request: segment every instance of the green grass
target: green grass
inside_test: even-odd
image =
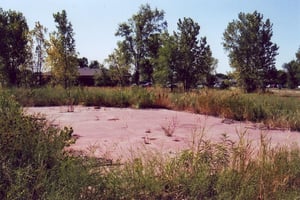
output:
[[[100,159],[76,155],[66,149],[72,142],[72,129],[66,128],[61,130],[53,127],[43,119],[43,116],[27,116],[23,114],[22,108],[12,95],[2,91],[0,97],[0,199],[298,199],[300,195],[300,148],[296,146],[271,147],[267,136],[262,135],[257,149],[246,138],[246,132],[237,133],[239,137],[239,141],[233,142],[225,133],[218,142],[210,141],[204,137],[205,129],[199,132],[192,133],[192,140],[190,144],[190,148],[178,154],[168,157],[159,153],[153,154],[147,154],[118,165],[105,165]],[[154,97],[157,91],[146,91],[154,93],[139,94],[145,90],[134,91],[130,89],[119,92],[132,93],[144,106],[156,101]],[[171,98],[195,98],[185,105],[185,109],[197,102],[200,94],[187,94],[183,95],[175,94]],[[120,97],[121,102],[127,102],[126,97]],[[243,97],[233,97],[244,103]],[[163,98],[170,98],[168,94],[163,93]],[[80,96],[90,91],[80,91]],[[246,95],[251,100],[255,95]],[[130,98],[128,98],[129,105],[133,105]],[[226,99],[226,93],[222,93],[224,98]],[[227,105],[232,105],[230,100]],[[150,98],[151,101],[144,100]]]
[[[97,106],[120,107],[147,108],[164,108],[178,110],[185,110],[198,113],[226,118],[243,121],[263,122],[268,128],[283,128],[300,131],[300,99],[293,93],[289,92],[258,94],[246,94],[239,91],[219,90],[212,90],[204,89],[198,92],[180,93],[170,93],[168,90],[160,88],[141,88],[137,87],[117,88],[78,87],[70,89],[70,98],[62,87],[46,87],[44,88],[29,89],[19,88],[9,89],[8,93],[12,94],[19,103],[24,106],[57,106],[70,104],[75,105]]]
[[[87,162],[84,166],[80,157],[67,156],[64,148],[70,144],[72,134],[72,130],[68,128],[61,130],[48,125],[46,121],[44,121],[42,116],[25,116],[22,111],[21,107],[9,94],[1,92],[0,99],[0,192],[0,199],[81,199],[84,189],[96,183],[99,184],[97,178],[90,173],[92,162]]]
[[[196,140],[194,148],[184,151],[177,156],[170,158],[163,158],[158,155],[149,158],[149,156],[127,162],[124,166],[110,169],[108,173],[103,174],[104,179],[108,182],[103,183],[107,186],[104,191],[103,199],[294,199],[299,198],[300,194],[300,156],[298,147],[292,147],[272,148],[267,144],[268,140],[262,135],[259,150],[254,152],[250,142],[245,141],[243,134],[240,134],[240,141],[234,143],[225,135],[221,138],[221,142],[217,143],[204,139],[201,135],[195,136]]]

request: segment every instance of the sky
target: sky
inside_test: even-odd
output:
[[[199,37],[207,36],[207,41],[211,48],[213,55],[218,61],[218,66],[216,71],[220,73],[226,73],[232,70],[229,64],[228,53],[224,51],[222,44],[223,40],[223,34],[228,24],[237,19],[240,12],[249,13],[253,13],[255,10],[264,15],[264,20],[269,19],[273,25],[273,33],[272,42],[276,43],[279,47],[279,54],[276,58],[276,65],[277,69],[281,69],[283,64],[295,59],[295,54],[300,46],[300,0],[212,0],[107,0],[0,0],[0,7],[4,10],[15,10],[23,13],[31,30],[34,26],[35,22],[39,21],[44,26],[48,28],[48,32],[56,31],[53,14],[66,9],[68,19],[72,24],[75,35],[76,49],[80,57],[86,57],[89,61],[96,60],[102,63],[113,51],[117,46],[117,42],[123,38],[116,37],[115,33],[120,23],[125,22],[139,11],[140,6],[147,3],[154,9],[156,8],[165,12],[165,19],[168,23],[168,31],[172,33],[177,30],[177,24],[178,20],[188,16],[200,25],[200,33]]]

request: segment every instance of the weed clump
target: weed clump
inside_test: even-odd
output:
[[[300,152],[298,147],[280,147],[270,148],[268,139],[262,134],[258,150],[253,148],[251,142],[246,139],[246,131],[239,134],[239,140],[234,142],[225,134],[221,137],[219,142],[213,142],[204,138],[202,134],[196,135],[195,134],[191,148],[184,151],[175,156],[165,158],[158,155],[136,158],[127,162],[122,166],[115,168],[111,168],[109,172],[103,175],[105,180],[105,192],[102,197],[105,199],[293,199],[299,197],[300,193],[299,187],[300,177]]]
[[[42,116],[28,116],[24,114],[20,105],[15,101],[13,97],[1,91],[0,100],[0,193],[0,199],[78,199],[89,196],[86,189],[94,184],[96,179],[89,171],[90,166],[89,162],[83,164],[80,157],[67,156],[65,149],[72,142],[72,129],[66,128],[61,130],[49,125]]]
[[[162,130],[163,130],[166,136],[171,137],[174,135],[175,131],[178,126],[178,122],[179,124],[177,117],[172,117],[171,119],[167,120],[166,124],[161,125]]]

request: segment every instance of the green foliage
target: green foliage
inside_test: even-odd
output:
[[[173,86],[178,80],[178,78],[176,74],[176,69],[178,64],[177,59],[178,61],[178,45],[174,36],[170,36],[170,35],[166,33],[161,36],[162,38],[162,45],[159,50],[159,56],[156,61],[157,65],[154,70],[154,78],[156,82],[162,85],[169,83],[171,87],[171,90],[173,90]]]
[[[241,121],[246,120],[264,123],[267,127],[272,128],[280,127],[295,130],[300,130],[300,114],[299,99],[294,97],[288,97],[292,94],[287,94],[282,96],[274,94],[246,94],[238,91],[218,90],[204,89],[199,92],[179,93],[170,93],[167,89],[153,88],[130,87],[122,88],[112,88],[74,87],[69,90],[70,94],[68,95],[62,87],[48,87],[32,89],[15,88],[8,91],[15,96],[16,100],[25,106],[52,106],[69,105],[70,100],[69,95],[72,97],[71,100],[73,105],[100,106],[128,107],[141,108],[163,108],[179,110],[187,110],[198,113],[232,119]]]
[[[43,67],[45,63],[47,44],[47,40],[46,42],[45,36],[47,33],[47,28],[40,24],[40,22],[36,22],[35,25],[34,29],[30,32],[31,36],[31,48],[33,52],[32,65],[33,65],[32,69],[34,73],[35,71],[35,76],[32,80],[32,85],[42,85],[43,82],[42,77]]]
[[[96,177],[89,172],[92,166],[90,161],[83,163],[80,158],[73,157],[66,155],[65,148],[71,143],[72,129],[66,128],[60,130],[48,125],[43,116],[39,115],[35,116],[26,116],[18,103],[10,96],[7,93],[1,92],[0,99],[0,197],[2,199],[79,199],[84,197],[88,198],[90,194],[86,193],[87,188],[95,185]]]
[[[114,76],[117,75],[113,72],[115,72],[112,68],[108,69],[106,68],[102,65],[100,65],[98,69],[99,69],[99,72],[94,75],[94,78],[95,86],[116,86],[118,81],[117,82]],[[125,78],[122,74],[121,77],[120,76],[121,80]]]
[[[122,51],[122,47],[121,43],[118,43],[118,48],[115,49],[113,53],[109,55],[105,62],[108,64],[110,75],[113,85],[124,86],[126,86],[130,84],[130,76],[131,78],[130,69],[130,61],[131,59],[129,53],[123,50]]]
[[[95,158],[76,157],[64,150],[71,143],[72,129],[67,128],[60,130],[48,125],[43,116],[25,116],[21,107],[13,98],[21,100],[25,103],[24,97],[29,95],[33,104],[36,98],[45,95],[51,100],[53,94],[64,94],[64,88],[46,88],[33,90],[23,90],[22,98],[17,96],[22,91],[17,89],[8,91],[16,97],[1,91],[0,101],[0,199],[7,199],[174,199],[294,199],[300,195],[300,151],[298,146],[284,147],[271,147],[268,138],[262,134],[258,148],[254,148],[246,138],[247,132],[237,132],[239,138],[235,143],[224,133],[218,142],[213,142],[205,138],[205,127],[192,133],[190,148],[170,157],[159,153],[147,154],[118,165],[105,166]],[[271,116],[288,119],[292,118],[297,121],[299,129],[299,109],[296,98],[277,97],[273,95],[244,94],[239,92],[208,90],[198,93],[168,93],[161,89],[152,90],[136,87],[132,88],[72,88],[71,92],[75,103],[89,103],[93,105],[150,107],[158,104],[167,105],[172,108],[193,110],[197,108],[199,112],[213,113],[240,119],[265,120]],[[296,109],[298,114],[292,116]]]
[[[179,19],[178,24],[178,31],[175,35],[176,40],[178,44],[178,58],[176,66],[176,73],[180,82],[182,82],[185,90],[186,91],[193,87],[195,87],[199,80],[205,80],[206,76],[211,73],[215,69],[213,68],[214,60],[210,47],[207,43],[206,37],[202,37],[199,42],[198,37],[200,29],[200,26],[190,18],[184,18],[183,20]]]
[[[31,89],[17,88],[12,88],[10,89],[10,93],[15,96],[15,98],[21,105],[26,106],[53,106],[66,105],[68,104],[67,99],[68,101],[68,97],[63,87],[59,86],[58,86],[54,88],[52,87],[48,87]]]
[[[115,36],[120,36],[125,39],[120,43],[122,52],[127,55],[131,56],[130,62],[134,67],[133,82],[138,85],[142,77],[144,81],[145,80],[150,81],[152,80],[153,66],[152,59],[156,58],[158,50],[160,43],[158,35],[162,32],[166,30],[167,23],[164,19],[164,11],[160,11],[157,9],[152,10],[149,4],[141,5],[139,12],[133,16],[126,22],[119,25]]]
[[[59,12],[53,15],[54,19],[57,24],[57,32],[53,32],[50,36],[49,44],[49,48],[47,50],[47,61],[50,68],[52,77],[55,84],[61,84],[65,88],[71,87],[74,83],[77,77],[77,64],[78,64],[75,46],[75,42],[72,24],[68,21],[66,12],[64,9],[61,13]]]
[[[148,155],[128,161],[122,166],[110,168],[109,172],[103,174],[104,178],[104,192],[102,197],[105,199],[281,199],[279,198],[291,199],[296,198],[299,194],[299,166],[300,156],[298,147],[293,147],[271,148],[268,143],[268,139],[262,135],[258,150],[254,150],[250,142],[246,140],[245,133],[238,133],[240,139],[235,143],[225,134],[220,138],[220,142],[215,143],[204,138],[203,133],[197,131],[194,135],[190,149],[182,152],[175,156],[169,157],[163,157],[158,154],[154,155]]]
[[[255,12],[246,14],[244,13],[240,13],[237,20],[235,20],[229,23],[223,35],[224,39],[223,45],[225,50],[229,52],[230,63],[238,75],[238,79],[239,83],[244,90],[248,92],[252,92],[258,89],[265,91],[264,90],[269,80],[272,76],[272,73],[275,69],[275,59],[279,47],[271,41],[273,33],[272,30],[272,25],[269,19],[263,22],[263,15],[255,11]]]
[[[293,89],[298,87],[299,84],[300,86],[300,47],[298,51],[296,54],[296,60],[293,60],[288,63],[286,63],[283,65],[283,69],[286,71],[287,75],[287,84],[289,88]]]
[[[112,88],[102,88],[102,90],[98,90],[95,88],[86,88],[82,90],[81,89],[82,95],[82,97],[80,101],[81,102],[85,105],[90,106],[108,106],[123,107],[127,107],[130,105],[129,100],[129,95],[127,91],[120,88],[110,89]]]
[[[88,60],[86,57],[81,57],[83,58],[78,58],[78,66],[81,68],[85,68],[89,67]]]
[[[1,33],[0,42],[0,62],[1,60],[0,69],[1,85],[15,86],[20,84],[22,78],[21,73],[21,68],[27,68],[28,60],[31,55],[29,50],[28,52],[28,35],[29,31],[27,23],[25,18],[22,13],[10,10],[5,12],[1,7],[0,10],[0,35]]]

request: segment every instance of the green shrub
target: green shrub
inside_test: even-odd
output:
[[[69,145],[72,134],[72,129],[67,128],[60,130],[48,125],[42,116],[28,116],[24,115],[21,107],[11,96],[6,93],[1,92],[0,99],[0,192],[0,199],[80,199],[85,192],[88,186],[93,186],[95,178],[90,172],[89,163],[83,164],[80,158],[67,156],[64,148]]]

